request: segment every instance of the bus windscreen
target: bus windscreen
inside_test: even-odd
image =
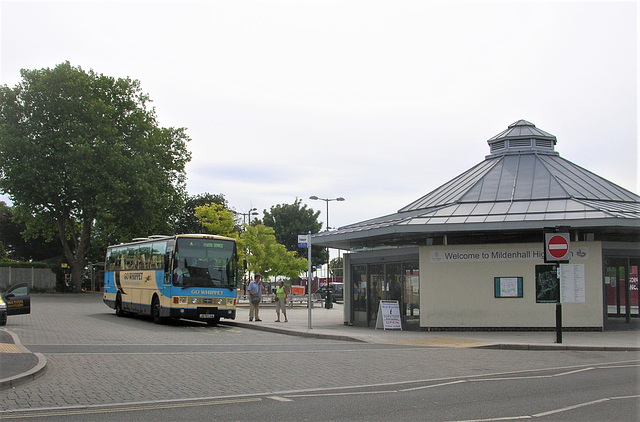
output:
[[[174,259],[174,273],[173,284],[184,288],[191,287],[223,287],[231,289],[236,288],[237,269],[235,267],[235,243],[230,241],[213,239],[178,238],[176,243]]]

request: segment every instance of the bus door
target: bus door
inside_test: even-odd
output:
[[[174,245],[174,241],[171,240],[167,242],[157,242],[153,244],[153,252],[158,258],[158,264],[156,267],[156,281],[157,287],[161,295],[171,298],[172,296],[172,283],[173,277],[172,266],[173,262],[172,258]],[[162,257],[162,261],[160,261],[160,257]]]

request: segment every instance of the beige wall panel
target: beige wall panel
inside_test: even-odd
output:
[[[425,246],[420,248],[420,274],[421,286],[420,327],[501,327],[525,328],[542,327],[555,327],[555,304],[536,303],[535,265],[544,265],[543,244],[525,244],[442,246]],[[597,242],[571,242],[572,264],[585,264],[585,303],[575,304],[563,304],[563,327],[603,327],[602,260],[601,244]],[[494,298],[494,277],[523,277],[523,298]]]

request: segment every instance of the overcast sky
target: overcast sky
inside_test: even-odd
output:
[[[65,61],[109,76],[137,78],[152,100],[162,126],[187,127],[193,159],[187,168],[189,194],[224,193],[231,207],[243,213],[255,206],[261,212],[277,204],[291,204],[298,198],[321,213],[320,220],[326,224],[325,203],[307,199],[312,195],[327,198],[344,197],[347,201],[330,203],[330,226],[340,226],[392,213],[482,161],[490,153],[486,141],[521,118],[556,136],[559,155],[633,192],[638,192],[638,13],[636,1],[455,1],[349,0],[327,1],[282,0],[178,1],[1,1],[0,83],[14,87],[20,80],[19,69],[52,68]]]

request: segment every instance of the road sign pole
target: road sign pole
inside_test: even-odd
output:
[[[560,295],[556,304],[556,343],[562,344],[562,293],[561,289],[562,283],[560,268],[560,262],[568,262],[571,256],[570,249],[570,234],[566,227],[564,231],[560,232],[559,227],[551,229],[547,229],[544,235],[544,250],[545,254],[544,263],[554,263],[558,264],[558,269],[557,278],[559,283]]]
[[[307,235],[308,260],[308,277],[307,281],[308,297],[308,329],[312,329],[312,310],[311,289],[312,265],[311,254],[312,256],[311,241],[311,231],[309,231]]]
[[[311,245],[311,231],[309,231],[307,235],[298,235],[298,248],[307,248],[308,252],[308,270],[307,283],[308,305],[308,329],[312,329],[312,324],[311,322],[312,318],[311,303],[312,305],[311,294],[311,285],[312,269],[311,256],[312,252]]]
[[[556,343],[561,344],[562,342],[562,306],[560,302],[559,302],[557,303],[556,304]]]

